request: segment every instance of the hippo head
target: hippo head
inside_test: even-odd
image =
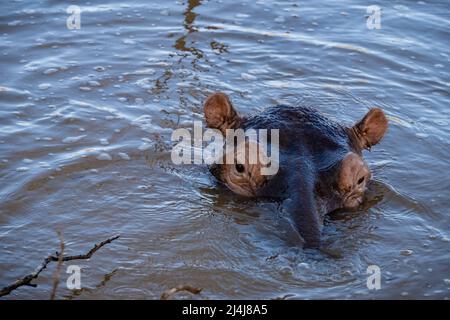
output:
[[[361,151],[364,149],[369,149],[380,141],[386,132],[388,123],[386,117],[381,109],[377,108],[373,108],[366,114],[364,118],[357,123],[353,127],[347,128],[349,139],[350,152],[345,155],[340,164],[334,184],[336,190],[339,194],[342,202],[341,207],[348,209],[354,209],[358,207],[362,204],[367,185],[371,177],[370,169],[362,157]]]
[[[215,93],[207,98],[204,105],[204,115],[208,127],[220,130],[223,136],[227,135],[229,129],[268,128],[279,128],[280,134],[280,172],[273,175],[264,175],[261,170],[271,164],[263,152],[259,152],[257,162],[252,164],[247,161],[217,164],[211,168],[212,173],[230,189],[234,192],[246,196],[255,196],[267,194],[276,196],[280,193],[285,193],[285,198],[290,199],[288,207],[301,234],[306,241],[318,243],[318,236],[324,215],[338,208],[354,209],[361,205],[371,174],[368,166],[362,157],[362,151],[376,145],[383,137],[387,129],[387,119],[381,109],[373,108],[359,121],[353,126],[347,127],[330,120],[315,110],[305,107],[277,106],[252,117],[243,117],[238,114],[227,95],[223,93]],[[252,145],[260,143],[247,141],[244,145],[245,153],[250,154]],[[238,157],[240,151],[234,151],[234,158]]]
[[[258,190],[272,177],[262,174],[262,168],[270,166],[270,159],[268,159],[260,144],[256,141],[246,140],[231,150],[233,163],[228,163],[224,160],[230,155],[224,152],[222,164],[212,166],[212,173],[232,191],[237,194],[250,197],[258,195]],[[208,127],[220,130],[224,137],[228,129],[238,129],[242,127],[246,119],[239,116],[228,97],[223,93],[215,93],[206,100],[204,107],[204,113],[206,121]],[[248,154],[257,151],[257,161],[250,163]],[[242,152],[244,160],[241,162],[237,161]]]

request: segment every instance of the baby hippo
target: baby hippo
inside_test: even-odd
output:
[[[279,156],[277,173],[272,175],[261,175],[261,168],[271,164],[266,161],[260,161],[252,164],[247,161],[242,162],[215,164],[210,167],[213,175],[235,193],[253,197],[269,197],[284,201],[283,205],[303,240],[305,247],[320,247],[320,237],[325,215],[337,209],[357,209],[363,201],[367,185],[371,177],[370,171],[362,156],[362,150],[369,149],[383,138],[388,126],[387,119],[381,109],[373,108],[358,122],[350,128],[332,121],[317,111],[309,107],[280,105],[268,109],[256,115],[249,117],[240,116],[234,108],[229,98],[223,93],[215,93],[207,98],[204,107],[205,119],[208,127],[218,129],[225,136],[228,129],[267,129],[269,144],[271,140],[270,129],[278,129],[278,138]],[[259,143],[248,141],[245,146],[247,150],[252,143]]]

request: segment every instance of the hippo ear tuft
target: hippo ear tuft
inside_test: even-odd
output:
[[[209,96],[206,101],[204,105],[204,113],[206,122],[208,127],[218,129],[225,135],[226,129],[233,129],[238,127],[240,120],[240,118],[237,113],[233,107],[231,102],[227,95],[221,92],[217,92]]]
[[[366,149],[370,148],[378,143],[383,137],[387,130],[388,124],[387,118],[382,110],[378,108],[373,108],[353,127],[353,131],[360,147]]]

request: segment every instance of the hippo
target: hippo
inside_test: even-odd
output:
[[[210,166],[211,174],[235,193],[247,197],[268,197],[280,200],[302,240],[304,248],[319,248],[321,244],[321,234],[325,216],[338,209],[355,210],[363,203],[367,187],[371,177],[370,169],[362,156],[362,151],[370,148],[380,142],[388,129],[388,121],[383,111],[378,108],[371,108],[364,117],[352,126],[346,126],[331,120],[312,107],[281,105],[268,108],[257,114],[246,117],[239,115],[226,94],[220,92],[209,95],[204,104],[204,115],[207,127],[219,130],[224,137],[228,129],[279,129],[279,171],[271,176],[261,176],[260,169],[264,164],[258,162],[254,164],[244,163],[216,163]]]

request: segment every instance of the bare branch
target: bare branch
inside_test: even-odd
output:
[[[202,288],[199,288],[193,287],[189,285],[179,285],[179,286],[169,289],[164,292],[163,293],[160,298],[162,300],[167,300],[171,298],[175,293],[182,291],[187,291],[193,294],[199,294],[202,290]]]
[[[95,244],[94,246],[88,253],[79,255],[67,256],[63,257],[62,261],[78,260],[83,259],[88,259],[98,250],[105,245],[110,243],[120,237],[119,235],[112,237],[105,240],[98,244]],[[59,257],[52,256],[53,261],[57,261]]]
[[[32,280],[36,279],[39,275],[47,266],[50,262],[55,261],[59,261],[61,258],[61,262],[73,260],[88,259],[98,250],[105,245],[112,242],[121,236],[117,235],[106,240],[98,244],[95,244],[94,246],[88,253],[80,255],[68,256],[63,257],[63,255],[58,253],[57,251],[55,255],[50,255],[31,273],[22,278],[17,280],[10,285],[5,287],[0,290],[0,297],[7,295],[17,288],[21,286],[31,286],[36,287],[36,285],[31,283]]]

